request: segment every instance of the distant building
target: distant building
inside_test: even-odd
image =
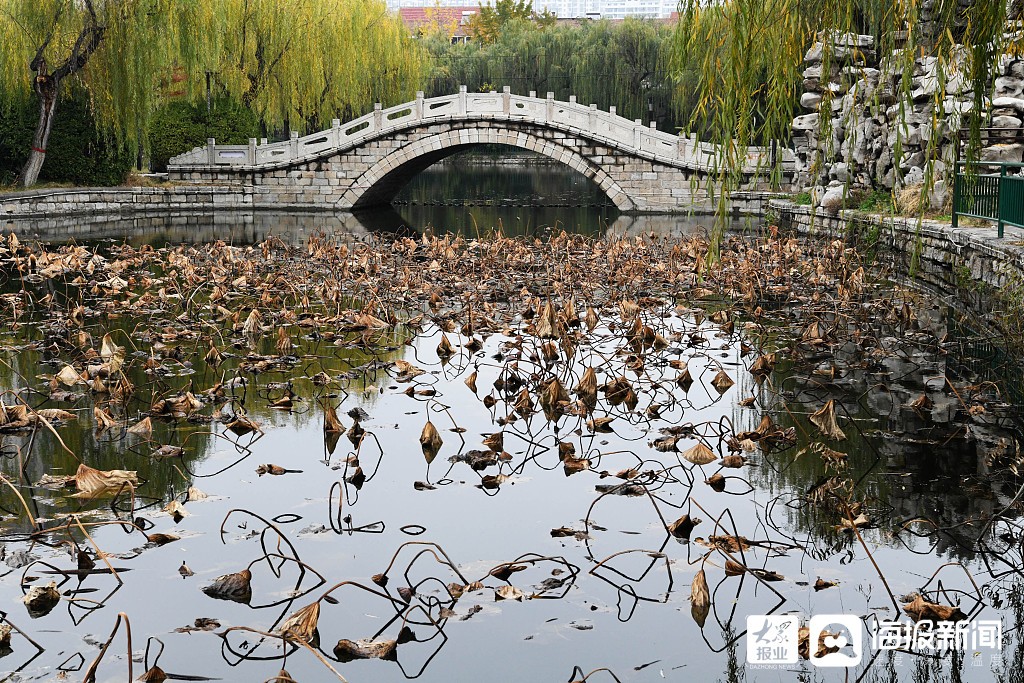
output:
[[[677,10],[677,0],[533,0],[533,8],[538,11],[548,10],[562,19],[577,18],[601,18],[619,20],[629,17],[641,17],[667,19]],[[402,9],[439,7],[444,8],[463,7],[464,0],[387,0],[388,8],[393,11]],[[482,4],[491,4],[486,1]]]
[[[470,38],[468,30],[468,24],[472,17],[479,12],[479,5],[441,6],[431,3],[430,5],[415,7],[404,6],[398,9],[399,16],[403,23],[416,34],[421,35],[437,32],[447,36],[453,44],[469,42]]]

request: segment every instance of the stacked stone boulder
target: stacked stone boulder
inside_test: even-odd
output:
[[[833,38],[827,59],[824,41],[816,42],[806,54],[801,106],[805,111],[792,123],[794,152],[797,159],[796,185],[812,192],[817,203],[834,209],[851,190],[896,190],[919,186],[928,179],[932,180],[931,204],[937,208],[949,197],[950,178],[960,143],[959,131],[967,125],[967,117],[974,108],[973,85],[965,75],[966,52],[941,69],[935,56],[920,56],[910,62],[901,51],[878,57],[872,36],[845,34]],[[1005,136],[996,132],[983,139],[982,161],[1022,161],[1024,133],[1020,133],[1024,120],[1024,60],[1008,55],[1001,58],[991,94],[986,92],[982,126],[1007,129]],[[910,68],[910,91],[903,87],[904,72]]]

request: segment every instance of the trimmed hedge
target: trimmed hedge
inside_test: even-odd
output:
[[[49,140],[45,161],[39,177],[39,182],[70,183],[83,186],[109,186],[123,184],[135,161],[132,153],[124,147],[108,139],[98,130],[84,95],[75,94],[58,102]],[[10,184],[15,180],[28,159],[39,111],[38,101],[34,96],[29,102],[0,109],[0,184]]]
[[[205,146],[208,138],[215,138],[219,144],[246,144],[250,138],[259,137],[259,121],[254,113],[232,99],[222,97],[213,101],[208,115],[205,103],[193,104],[183,101],[174,101],[161,108],[154,116],[149,135],[150,164],[153,171],[164,172],[170,158],[200,146]]]

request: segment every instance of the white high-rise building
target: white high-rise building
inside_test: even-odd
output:
[[[546,9],[554,13],[561,18],[583,18],[589,16],[598,16],[611,19],[619,19],[633,17],[667,18],[677,9],[677,0],[533,0],[533,7],[539,11]],[[437,5],[444,6],[461,6],[472,4],[471,0],[387,0],[388,9],[396,10],[402,7],[428,7]],[[489,4],[487,0],[483,0],[483,4]]]

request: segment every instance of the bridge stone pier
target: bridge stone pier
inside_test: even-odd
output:
[[[489,144],[505,145],[533,151],[569,166],[596,183],[621,211],[637,213],[678,213],[700,208],[714,197],[714,182],[720,160],[718,147],[690,137],[680,137],[618,116],[613,108],[607,112],[575,102],[555,101],[551,93],[545,98],[512,95],[507,87],[502,93],[468,93],[463,86],[458,94],[427,99],[419,92],[415,101],[384,110],[378,104],[373,112],[344,125],[336,119],[327,131],[269,144],[251,139],[248,145],[218,145],[215,141],[171,159],[168,169],[171,181],[238,188],[245,204],[255,207],[350,210],[388,204],[410,179],[439,160],[476,145]],[[743,190],[769,190],[767,179],[774,165],[778,165],[786,178],[792,175],[793,155],[787,149],[775,154],[764,148],[751,148],[745,153]]]

